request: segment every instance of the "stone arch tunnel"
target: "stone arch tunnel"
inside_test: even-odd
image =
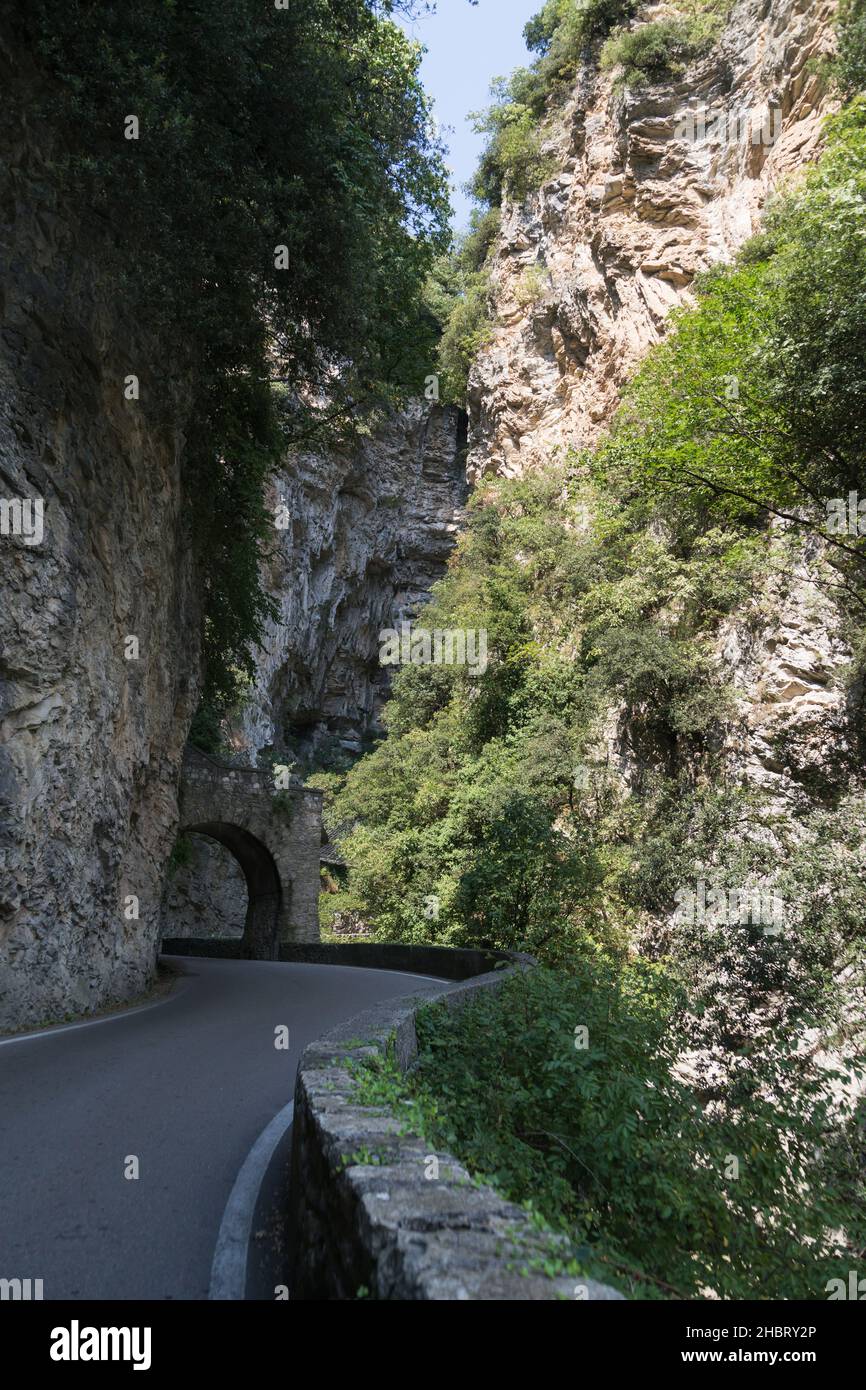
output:
[[[288,791],[276,793],[269,773],[224,764],[193,748],[186,748],[179,791],[179,832],[204,835],[223,844],[237,859],[246,881],[248,902],[240,954],[251,959],[276,960],[281,941],[317,941],[319,937],[318,906],[322,828],[322,795],[294,780]]]

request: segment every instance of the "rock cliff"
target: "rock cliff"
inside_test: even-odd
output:
[[[741,0],[732,9],[719,44],[676,81],[627,89],[619,86],[616,71],[600,72],[596,64],[583,66],[571,98],[550,124],[544,148],[557,168],[553,176],[521,205],[507,206],[491,270],[497,321],[491,342],[479,355],[470,378],[470,476],[517,473],[544,463],[552,451],[591,444],[611,418],[621,388],[644,352],[662,336],[670,310],[687,301],[695,273],[730,256],[756,229],[770,193],[816,157],[823,118],[831,104],[816,64],[832,47],[833,0]],[[635,23],[654,19],[665,6],[645,6]]]
[[[833,0],[742,0],[733,6],[718,45],[674,82],[628,88],[594,62],[584,65],[568,103],[549,120],[544,147],[556,169],[537,194],[503,209],[502,230],[491,260],[494,331],[470,373],[469,477],[510,476],[541,467],[568,449],[591,445],[611,420],[622,387],[645,352],[663,336],[671,310],[691,302],[690,287],[697,272],[729,258],[757,229],[770,196],[800,174],[820,151],[822,121],[833,105],[820,73],[820,59],[833,50]],[[830,744],[846,750],[851,742],[843,675],[851,656],[835,607],[814,585],[821,557],[812,551],[771,579],[753,612],[739,614],[720,636],[718,659],[737,694],[739,714],[729,733],[731,767],[783,800],[803,782],[803,774],[827,764]],[[629,776],[629,754],[626,733],[611,735],[611,756]],[[665,6],[644,6],[633,25],[659,17]]]
[[[365,742],[379,731],[379,715],[387,694],[389,669],[379,664],[380,632],[416,614],[435,580],[441,577],[456,536],[465,497],[465,418],[458,410],[414,403],[379,426],[356,447],[291,456],[273,481],[268,501],[279,520],[266,569],[266,586],[278,609],[259,650],[256,679],[243,706],[231,721],[229,737],[235,759],[251,766],[274,757],[278,762],[322,760],[360,752]],[[168,876],[163,911],[166,936],[232,936],[242,932],[247,894],[237,863],[219,846],[195,836],[187,845],[187,857]]]
[[[174,836],[177,782],[185,737],[197,698],[198,618],[181,487],[183,393],[162,370],[162,359],[142,340],[100,273],[100,244],[92,228],[79,226],[59,199],[43,135],[32,123],[34,87],[14,55],[1,50],[0,77],[6,96],[0,116],[0,226],[3,328],[0,340],[0,499],[10,505],[0,547],[0,1029],[99,1008],[144,990],[153,978],[159,932],[162,873]],[[41,504],[41,536],[16,534],[14,503]],[[140,400],[125,399],[125,376],[140,376]]]
[[[278,608],[277,618],[268,625],[260,652],[256,681],[231,730],[235,751],[252,761],[266,749],[282,756],[320,754],[329,746],[356,752],[378,725],[389,673],[379,662],[380,632],[417,612],[435,581],[443,575],[466,498],[465,459],[465,418],[458,410],[414,403],[385,421],[354,448],[294,455],[274,479],[270,499],[274,514],[283,509],[266,570],[266,586]]]

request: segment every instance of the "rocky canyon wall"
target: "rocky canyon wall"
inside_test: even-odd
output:
[[[265,572],[266,586],[276,605],[277,617],[268,625],[258,657],[256,679],[242,707],[232,716],[227,734],[234,760],[253,766],[262,761],[314,763],[357,754],[380,729],[379,719],[388,689],[389,669],[379,664],[380,633],[413,617],[444,570],[459,527],[467,490],[465,474],[465,417],[455,409],[414,402],[382,423],[355,447],[293,455],[273,480],[268,498],[274,517],[280,515]],[[182,862],[171,868],[166,884],[163,913],[165,936],[240,936],[246,907],[246,889],[237,864],[218,844],[191,836]]]
[[[277,618],[267,626],[253,688],[233,723],[230,736],[235,751],[254,763],[260,753],[307,757],[341,748],[354,754],[379,727],[379,717],[387,693],[388,669],[379,663],[380,633],[417,613],[434,582],[443,576],[467,494],[465,471],[465,417],[455,408],[424,405],[418,400],[386,420],[355,447],[292,455],[273,481],[269,501],[274,512],[284,509],[266,570],[266,587],[278,606]]]
[[[492,257],[493,332],[470,374],[469,477],[518,475],[594,442],[611,420],[622,388],[645,352],[663,336],[671,310],[689,303],[695,274],[730,257],[756,231],[770,196],[802,172],[820,151],[823,118],[834,106],[819,64],[833,49],[833,0],[742,0],[733,6],[718,45],[676,80],[626,89],[596,63],[584,66],[569,100],[548,126],[544,148],[556,169],[537,194],[503,209],[502,231]],[[828,748],[849,753],[853,744],[844,675],[851,656],[835,606],[813,581],[821,559],[812,549],[769,581],[753,612],[738,615],[719,636],[718,661],[736,693],[738,713],[728,732],[731,767],[784,804],[812,772],[828,765]],[[632,759],[626,729],[611,734],[609,755],[628,779]],[[662,16],[664,6],[644,6],[634,25]]]
[[[741,0],[732,9],[719,44],[679,79],[627,89],[618,85],[616,71],[600,72],[596,64],[583,67],[570,99],[550,124],[543,148],[556,168],[539,192],[518,205],[506,205],[491,270],[496,323],[490,343],[479,355],[470,378],[470,476],[516,474],[545,463],[553,452],[593,443],[612,417],[620,389],[648,348],[662,337],[670,310],[690,300],[689,288],[697,272],[729,258],[757,228],[769,194],[814,159],[820,147],[822,118],[833,104],[815,67],[831,50],[835,0]],[[665,6],[642,6],[636,24],[658,18]]]
[[[176,790],[183,744],[197,696],[199,623],[181,499],[182,395],[104,280],[98,235],[77,221],[57,193],[56,172],[47,161],[45,136],[34,124],[34,80],[5,46],[0,49],[0,84],[5,92],[0,119],[0,260],[2,264],[2,337],[0,341],[0,499],[4,504],[0,558],[0,1030],[58,1018],[133,997],[148,986],[155,971],[163,868],[174,837]],[[140,376],[141,400],[125,400],[124,381],[129,372]]]

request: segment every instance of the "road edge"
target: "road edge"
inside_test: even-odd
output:
[[[278,1146],[293,1123],[295,1105],[293,1100],[278,1112],[260,1134],[239,1170],[223,1213],[212,1262],[208,1300],[243,1301],[246,1296],[247,1271],[252,1228],[257,1204],[263,1183]]]

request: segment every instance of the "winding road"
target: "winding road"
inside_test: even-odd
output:
[[[357,968],[171,957],[183,974],[166,1000],[127,1013],[0,1042],[0,1278],[42,1279],[44,1299],[198,1299],[239,1296],[212,1290],[215,1250],[239,1230],[237,1205],[259,1189],[257,1171],[285,1127],[300,1053],[311,1040],[375,1003],[420,989],[419,976]],[[256,1209],[248,1273],[241,1275],[246,1297],[272,1297],[282,1238],[277,1217],[284,1198],[272,1170],[288,1148],[284,1137],[278,1149]],[[276,1030],[289,1028],[289,1049],[275,1047]]]

